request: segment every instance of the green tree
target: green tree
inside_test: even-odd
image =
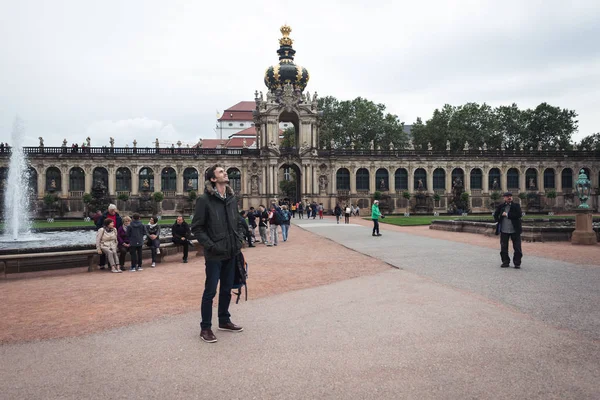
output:
[[[283,132],[283,138],[281,142],[281,146],[279,147],[294,147],[296,146],[295,133],[295,128],[293,127],[287,127]]]
[[[519,109],[516,103],[509,106],[500,106],[495,109],[494,113],[498,129],[497,131],[498,135],[493,147],[498,148],[504,140],[505,147],[508,149],[516,150],[522,142],[524,137],[527,135],[526,130],[526,117],[523,111]]]
[[[595,133],[584,137],[578,145],[578,149],[587,148],[585,149],[590,150],[593,148],[597,149],[595,150],[600,150],[600,133]]]
[[[403,124],[396,115],[385,112],[386,108],[384,104],[377,104],[369,100],[360,97],[349,101],[339,101],[333,97],[328,96],[319,99],[319,109],[324,113],[320,120],[320,138],[322,147],[329,147],[332,139],[335,147],[348,148],[354,143],[356,149],[369,149],[371,140],[377,146],[387,149],[391,142],[396,148],[404,147],[407,141],[407,136],[403,131]]]
[[[523,139],[524,148],[536,148],[540,142],[546,147],[555,148],[558,143],[561,149],[570,148],[571,138],[578,126],[577,113],[573,110],[564,109],[552,106],[544,102],[539,105],[533,110],[526,110],[527,126],[526,136]]]

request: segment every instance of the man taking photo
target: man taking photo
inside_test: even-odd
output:
[[[498,223],[496,233],[500,235],[501,251],[500,253],[502,261],[501,267],[506,268],[510,266],[510,259],[508,250],[509,246],[509,239],[512,240],[514,252],[513,261],[515,269],[520,269],[522,257],[521,243],[522,223],[521,225],[522,212],[519,204],[513,203],[512,193],[508,192],[503,194],[504,199],[504,203],[499,205],[494,212],[494,220]]]

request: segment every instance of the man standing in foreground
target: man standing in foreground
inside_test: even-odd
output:
[[[495,234],[500,235],[501,251],[500,253],[502,261],[501,267],[506,268],[510,266],[510,259],[508,250],[509,244],[509,238],[512,240],[514,252],[513,262],[516,269],[520,268],[522,257],[521,243],[522,223],[521,225],[522,212],[519,204],[513,203],[512,193],[506,192],[504,195],[504,203],[499,205],[494,212],[494,219],[498,224]]]
[[[382,236],[379,231],[379,218],[383,218],[383,216],[380,211],[379,208],[379,200],[375,200],[372,206],[372,212],[371,217],[374,225],[373,226],[373,231],[372,236]]]
[[[218,284],[220,279],[220,286],[218,310],[219,330],[234,332],[241,332],[243,328],[232,323],[230,319],[229,308],[234,277],[235,260],[242,246],[242,239],[237,231],[239,217],[236,198],[233,191],[228,185],[229,181],[227,172],[220,165],[214,165],[207,171],[204,194],[197,199],[192,224],[192,231],[200,244],[204,246],[204,252],[206,271],[205,289],[202,297],[201,310],[202,319],[200,338],[206,342],[212,343],[218,341],[212,330],[212,307]]]

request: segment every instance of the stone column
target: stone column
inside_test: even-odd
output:
[[[351,169],[350,172],[350,193],[351,195],[355,195],[357,193],[356,190],[356,171],[353,169]]]
[[[392,176],[388,170],[388,183],[389,191],[391,195],[395,194],[396,190],[395,185],[395,170],[393,175]]]
[[[85,168],[85,193],[91,193],[93,184],[93,168]]]
[[[331,168],[330,177],[330,183],[328,187],[328,192],[331,194],[336,195],[337,193],[336,171],[335,169],[336,168]]]
[[[555,180],[556,192],[558,193],[562,193],[563,190],[562,185],[562,171],[558,171],[557,167],[556,169],[555,167]]]
[[[448,172],[449,171],[446,171],[445,178],[445,193],[449,194],[451,193],[452,185],[452,171]]]
[[[181,166],[177,166],[176,169],[177,176],[176,185],[176,195],[183,195],[184,188],[184,184],[183,169]]]
[[[507,170],[501,169],[501,188],[504,192],[508,190],[507,183]]]
[[[527,191],[525,190],[527,189],[526,178],[525,173],[520,170],[519,171],[519,192]]]
[[[376,176],[376,172],[377,168],[371,167],[369,169],[369,190],[370,194],[374,194],[374,193],[377,189]]]
[[[132,196],[140,194],[139,193],[139,171],[137,167],[135,166],[134,165],[131,169],[131,194]]]
[[[412,195],[414,192],[414,168],[407,168],[407,180],[408,192]]]
[[[318,172],[315,166],[311,166],[312,172],[312,183],[311,188],[312,186],[312,192],[314,195],[318,195],[319,194],[318,183]]]
[[[537,178],[537,183],[538,191],[541,192],[545,192],[544,184],[543,179],[543,171],[538,171]]]
[[[116,191],[116,169],[113,167],[109,167],[107,168],[108,172],[108,185],[109,195],[114,196]]]
[[[46,170],[44,167],[40,167],[42,168],[39,168],[38,179],[38,198],[43,198],[45,194],[46,190]]]
[[[470,194],[471,192],[471,191],[470,172],[465,168],[463,168],[463,171],[465,171],[464,180],[463,185],[464,183],[464,190]]]
[[[63,198],[68,198],[69,192],[69,176],[68,167],[62,167],[61,170],[61,194]]]
[[[268,193],[268,171],[267,166],[263,166],[262,168],[262,172],[261,187],[262,188],[261,193],[265,197]]]
[[[279,183],[278,170],[277,165],[273,165],[272,167],[273,181],[273,194],[278,195],[279,193]]]
[[[427,177],[426,176],[427,188],[427,192],[430,193],[434,193],[433,186],[433,170],[431,169],[426,169]]]
[[[489,193],[489,169],[486,171],[482,170],[482,193]],[[470,180],[470,175],[469,177],[469,182]],[[465,180],[467,179],[466,177]]]
[[[154,169],[154,192],[160,192],[162,191],[161,180],[161,176],[162,168],[158,166],[154,166],[153,171]]]

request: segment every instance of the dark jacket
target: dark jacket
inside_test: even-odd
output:
[[[175,239],[184,239],[189,238],[190,234],[190,229],[188,224],[184,221],[181,225],[176,222],[174,223],[171,229],[172,233],[172,237]]]
[[[139,247],[143,246],[143,241],[145,233],[145,228],[140,220],[133,220],[129,226],[128,225],[127,234],[130,241],[130,245],[133,247]]]
[[[342,210],[340,206],[338,205],[336,205],[334,210],[334,214],[337,216],[341,216],[342,212]]]
[[[101,217],[96,220],[96,228],[99,229],[103,227],[104,221],[108,215],[108,211],[107,211],[103,213]],[[121,217],[118,212],[117,214],[116,212],[116,224],[115,228],[117,229],[121,227],[123,224],[123,222]]]
[[[508,218],[511,220],[516,233],[521,234],[522,232],[522,222],[521,224],[522,213],[520,205],[512,201],[508,214]],[[503,217],[502,214],[507,203],[501,203],[496,209],[493,216],[495,221],[497,222],[496,235],[500,233],[502,221]]]
[[[237,198],[231,188],[227,186],[225,200],[220,196],[210,181],[206,181],[204,194],[199,197],[196,201],[195,210],[191,228],[194,235],[198,241],[204,248],[205,258],[213,260],[226,260],[234,257],[240,252],[243,238],[239,236],[238,227],[239,216],[237,204]]]
[[[124,244],[129,244],[130,242],[127,231],[127,229],[125,226],[121,226],[118,230],[117,236],[118,244],[120,247]]]
[[[268,214],[267,210],[266,210],[261,213],[262,212],[258,211],[259,221],[259,227],[267,227],[268,218]]]
[[[241,237],[245,238],[250,235],[249,234],[249,228],[248,224],[246,220],[243,216],[239,215],[238,224],[238,231]]]
[[[247,214],[249,224],[253,229],[257,227],[256,219],[257,217],[257,212],[255,211],[249,211]]]

